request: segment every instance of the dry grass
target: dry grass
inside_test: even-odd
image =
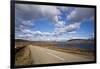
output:
[[[21,49],[15,54],[15,66],[26,65],[30,65],[31,64],[30,57],[30,51],[28,47],[25,47]]]

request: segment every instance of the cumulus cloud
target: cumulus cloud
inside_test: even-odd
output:
[[[24,33],[22,34],[17,35],[16,39],[24,39],[36,41],[62,41],[67,39],[64,37],[59,37],[61,36],[57,37],[53,36],[58,34],[56,33],[52,33],[46,32],[36,31],[26,30],[28,29],[21,31]]]
[[[32,40],[33,36],[32,34],[28,33],[26,34],[22,34],[16,35],[16,37],[14,38],[19,39],[23,39],[28,40]]]
[[[72,23],[74,24],[70,24],[64,27],[54,29],[56,30],[54,31],[59,31],[60,33],[67,32],[71,32],[76,30],[80,28],[80,23]]]
[[[25,36],[25,34],[29,34],[34,36],[34,35],[47,36],[53,36],[58,34],[54,32],[47,32],[35,31],[27,29],[22,29],[21,31]]]
[[[26,20],[28,21],[22,21],[22,24],[25,26],[33,26],[35,24],[30,20]]]
[[[51,20],[51,24],[52,23],[56,26],[60,25],[59,26],[64,24],[61,24],[61,22],[59,22],[58,17],[59,19],[60,12],[59,8],[58,10],[56,6],[52,6],[38,5],[34,5],[20,4],[16,4],[15,7],[15,14],[16,12],[15,16],[16,14],[15,20],[16,18],[15,22],[16,20],[15,25],[16,23],[15,27],[16,25],[16,31],[20,31],[20,30],[24,28],[25,29],[27,29],[34,26],[34,23],[31,21],[37,20],[43,18],[47,18],[50,22]],[[23,28],[22,27],[23,25]]]
[[[65,27],[65,21],[56,21],[58,22],[54,25],[59,28],[61,27]]]
[[[80,23],[76,23],[78,22],[71,24],[67,26],[65,27],[67,28],[65,28],[67,32],[71,32],[75,30],[80,28]]]
[[[22,29],[20,30],[22,34],[20,34],[22,35],[17,37],[23,38],[24,38],[24,37],[28,39],[29,37],[31,39],[33,36],[41,38],[38,36],[44,37],[44,36],[48,37],[52,37],[50,38],[49,39],[54,40],[54,39],[50,39],[52,38],[57,37],[56,40],[58,37],[58,36],[62,34],[63,33],[67,32],[71,32],[71,33],[80,27],[80,23],[73,23],[75,24],[70,24],[66,26],[62,27],[56,27],[55,31],[53,32],[47,32],[35,31],[28,29]],[[59,40],[61,40],[60,37]],[[45,38],[47,39],[48,39],[48,38]]]
[[[81,36],[82,37],[78,36],[74,36],[69,39],[87,39],[89,37],[85,37]]]
[[[71,21],[72,22],[79,22],[84,19],[91,17],[94,15],[94,9],[92,8],[75,8],[75,10],[74,10],[67,16],[67,20]]]
[[[91,8],[77,8],[73,9],[71,6],[71,8],[65,7],[47,6],[43,5],[34,5],[20,4],[16,4],[15,7],[15,29],[18,34],[19,32],[22,33],[17,36],[19,38],[34,40],[32,39],[37,40],[45,40],[52,41],[56,40],[54,41],[58,40],[58,41],[62,40],[66,40],[66,38],[60,37],[58,36],[64,33],[76,33],[75,31],[80,28],[80,23],[81,25],[80,21],[86,18],[92,17],[94,14],[94,10]],[[55,31],[49,32],[42,32],[38,30],[34,30],[35,20],[38,20],[42,18],[45,18],[52,23],[53,23],[54,27],[55,27],[54,30]],[[62,16],[59,16],[63,14],[62,12],[67,12],[67,21],[69,21],[69,23],[66,23],[66,20],[61,20],[62,18]],[[32,26],[32,30],[31,28]]]
[[[32,20],[28,20],[26,21],[21,19],[23,18],[18,17],[20,18],[16,17],[15,18],[15,31],[18,32],[24,29],[31,29],[29,28],[34,27],[34,22],[33,24]]]
[[[20,4],[16,4],[15,9],[16,16],[18,16],[24,19],[25,20],[38,19],[44,17],[48,18],[50,20],[55,22],[56,20],[55,21],[55,16],[60,15],[60,11],[55,7],[57,6],[52,6],[38,5],[34,5]],[[42,6],[42,7],[41,8],[41,6]]]

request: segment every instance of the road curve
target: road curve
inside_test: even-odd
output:
[[[53,50],[44,48],[43,47],[35,46],[30,45],[29,47],[30,51],[30,58],[32,62],[32,64],[44,64],[57,63],[71,62],[79,62],[84,61],[82,62],[87,61],[93,61],[93,59],[85,58],[87,57],[82,57],[81,55],[70,53],[66,53]]]

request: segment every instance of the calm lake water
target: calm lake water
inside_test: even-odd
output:
[[[65,44],[54,44],[54,46],[67,48],[86,48],[93,49],[94,48],[94,44],[79,44],[75,45]]]

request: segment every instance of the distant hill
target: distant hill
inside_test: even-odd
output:
[[[27,42],[38,43],[58,43],[60,42],[56,42],[52,41],[53,42],[47,41],[32,41],[21,39],[15,39],[16,42]]]
[[[70,44],[85,44],[90,43],[94,43],[94,39],[70,39],[72,40],[68,40],[67,43]]]
[[[31,45],[30,44],[38,46],[49,46],[47,45],[53,46],[51,45],[55,46],[59,44],[60,45],[66,45],[64,44],[68,45],[72,45],[83,44],[94,44],[94,39],[72,39],[65,42],[56,42],[42,41],[31,41],[20,39],[15,39],[15,41],[17,45],[22,45],[22,44],[26,45],[24,44],[29,45],[27,44]]]
[[[67,41],[65,42],[67,43],[94,43],[94,39],[71,39]],[[63,42],[59,42],[51,41],[53,42],[45,41],[32,41],[21,39],[15,39],[16,42],[26,42],[39,43],[61,43]],[[65,43],[64,41],[63,43]]]
[[[49,44],[53,44],[57,42],[53,42],[43,41],[32,41],[20,39],[15,39],[16,46],[17,45],[30,45],[30,44],[38,46],[48,46]]]
[[[16,42],[30,42],[27,40],[19,39],[15,39]]]

